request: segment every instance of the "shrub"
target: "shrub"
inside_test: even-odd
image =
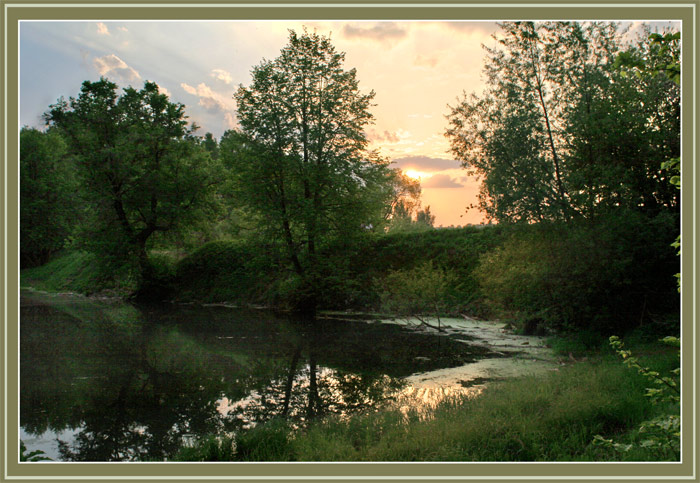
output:
[[[219,437],[211,435],[201,439],[191,446],[185,446],[181,448],[173,458],[176,461],[231,461],[235,459],[235,444],[233,438],[227,436]]]
[[[502,246],[483,255],[475,272],[483,293],[495,308],[513,319],[520,328],[534,331],[540,326],[555,330],[578,330],[588,328],[604,333],[624,331],[654,319],[653,311],[675,311],[679,301],[672,284],[665,281],[678,268],[670,243],[673,237],[674,218],[666,215],[650,219],[638,213],[622,212],[602,218],[561,224],[540,224],[516,228]]]
[[[262,246],[229,241],[218,241],[208,243],[179,262],[176,267],[175,282],[177,298],[188,300],[192,299],[207,302],[234,301],[259,302],[268,300],[271,295],[270,290],[278,276],[279,270],[279,255],[274,246]]]
[[[441,311],[445,306],[449,306],[453,288],[457,283],[457,277],[452,271],[434,266],[433,261],[427,261],[410,270],[404,270],[390,271],[383,279],[378,282],[382,303],[382,309],[387,312],[409,318],[415,317],[425,324],[424,316],[429,315],[437,318],[439,325]]]
[[[606,439],[600,435],[595,435],[594,443],[605,447],[609,447],[621,453],[627,453],[634,449],[640,449],[656,457],[673,460],[680,460],[680,392],[679,385],[680,367],[676,367],[669,376],[663,376],[658,372],[641,365],[637,357],[633,356],[631,351],[624,349],[624,345],[617,336],[610,336],[610,344],[626,366],[637,370],[653,387],[646,388],[646,395],[653,404],[664,408],[663,413],[652,419],[641,423],[638,430],[638,438],[630,443],[614,443],[612,439]],[[660,341],[669,345],[680,348],[680,340],[675,337],[666,337]],[[680,350],[678,350],[678,356],[680,359]]]

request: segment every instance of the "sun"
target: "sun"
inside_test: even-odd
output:
[[[410,169],[404,171],[404,174],[410,178],[419,180],[425,176],[425,173]]]

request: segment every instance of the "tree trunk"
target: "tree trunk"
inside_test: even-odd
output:
[[[285,388],[285,393],[283,405],[283,408],[281,412],[282,415],[286,415],[288,413],[290,402],[293,383],[297,365],[300,357],[301,352],[301,348],[297,347],[295,351],[290,365],[290,369],[288,373]]]

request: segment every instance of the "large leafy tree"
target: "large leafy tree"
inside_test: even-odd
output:
[[[451,111],[447,133],[453,153],[465,166],[483,178],[480,207],[491,218],[500,221],[517,221],[569,220],[575,217],[591,217],[622,207],[654,213],[676,205],[676,197],[664,181],[658,162],[678,150],[678,131],[674,114],[678,106],[678,91],[663,77],[644,79],[623,75],[614,65],[622,44],[620,34],[613,23],[591,22],[505,22],[495,48],[488,48],[485,69],[487,87],[482,96],[473,95],[463,98]],[[643,57],[645,46],[640,46],[630,54]]]
[[[63,247],[75,224],[75,220],[81,216],[76,194],[77,186],[72,161],[66,157],[66,145],[59,133],[54,130],[43,132],[36,129],[24,127],[20,132],[20,241],[21,263],[23,267],[39,265],[47,262],[52,254]]]
[[[128,86],[120,95],[116,84],[103,78],[96,82],[84,81],[78,98],[60,99],[45,115],[46,122],[63,133],[70,152],[74,157],[94,219],[86,224],[83,238],[86,246],[100,256],[101,260],[139,268],[140,277],[148,277],[150,268],[147,252],[148,244],[154,234],[172,231],[191,218],[206,201],[215,177],[213,162],[199,140],[193,136],[195,125],[188,125],[183,105],[170,102],[154,82],[146,82],[140,91]]]
[[[240,86],[235,94],[241,131],[227,133],[221,143],[221,155],[232,168],[242,200],[259,213],[270,232],[283,243],[289,260],[305,294],[299,308],[314,310],[318,286],[318,250],[331,240],[358,235],[375,220],[383,218],[382,208],[391,193],[386,187],[391,177],[385,163],[368,150],[364,129],[373,119],[369,110],[374,93],[360,93],[355,69],[343,70],[344,54],[336,51],[328,38],[312,33],[298,34],[290,30],[288,44],[277,59],[263,62],[252,70],[252,82],[248,87]]]

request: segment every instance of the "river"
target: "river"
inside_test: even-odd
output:
[[[22,290],[20,302],[20,436],[29,451],[42,450],[54,461],[161,461],[169,459],[183,446],[207,434],[233,434],[276,417],[285,417],[298,427],[328,414],[349,415],[362,411],[373,411],[390,404],[431,406],[447,395],[478,389],[499,371],[551,368],[551,361],[535,352],[543,349],[541,339],[504,336],[503,328],[485,323],[453,321],[445,335],[403,324],[338,317],[304,320],[267,311],[216,306],[186,305],[134,305],[117,300],[103,300]]]

